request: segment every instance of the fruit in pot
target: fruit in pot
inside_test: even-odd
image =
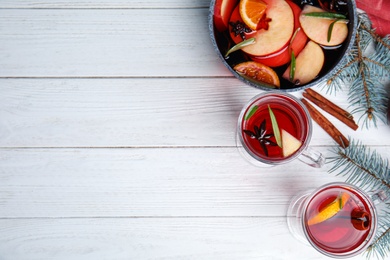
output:
[[[258,25],[260,21],[263,17],[267,8],[267,4],[261,0],[241,0],[239,4],[239,12],[241,17],[246,25],[252,30],[256,30],[258,29]]]
[[[233,10],[237,4],[239,2],[236,0],[216,0],[214,8],[214,21],[216,29],[221,32],[226,30],[228,29],[228,25],[229,19]]]
[[[263,64],[253,61],[246,61],[248,62],[243,62],[236,65],[233,69],[238,73],[244,76],[245,77],[255,81],[262,82],[273,86],[279,88],[280,86],[280,81],[278,76],[275,71],[271,68]]]
[[[269,55],[280,50],[288,45],[293,33],[294,25],[294,17],[292,9],[285,0],[263,0],[268,5],[264,17],[265,15],[266,22],[268,18],[268,30],[262,29],[256,30],[245,34],[246,38],[255,37],[256,43],[241,49],[247,54],[255,56],[260,56]],[[230,19],[230,24],[241,22],[243,23],[239,10],[239,6],[235,8]],[[241,36],[236,34],[230,29],[230,35],[233,41],[237,44],[243,40]]]
[[[290,51],[293,50],[296,56],[299,54],[306,44],[308,38],[301,28],[300,21],[299,23],[299,18],[301,11],[300,7],[291,1],[287,0],[286,2],[290,5],[294,15],[294,33],[297,32],[290,41],[290,43],[281,50],[266,56],[252,56],[251,59],[262,63],[266,65],[271,67],[275,67],[283,65],[288,63],[291,58]]]
[[[307,83],[315,79],[320,72],[323,66],[325,57],[324,58],[324,53],[321,47],[316,43],[312,41],[309,41],[304,48],[296,58],[294,78],[290,80],[290,75],[291,65],[287,68],[282,77],[298,85],[302,85]]]
[[[323,9],[309,5],[305,5],[300,15],[299,19],[303,30],[308,37],[319,44],[326,46],[335,46],[340,44],[345,41],[348,35],[348,29],[347,24],[343,21],[338,21],[334,23],[332,31],[330,40],[328,42],[328,32],[330,25],[337,19],[329,19],[316,17],[306,16],[305,14],[309,13],[322,12],[326,13]]]

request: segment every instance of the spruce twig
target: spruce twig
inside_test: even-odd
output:
[[[377,35],[373,29],[368,28],[368,26],[363,23],[359,25],[361,26],[360,27],[364,30],[368,32],[369,32],[369,34],[373,37],[375,41],[379,43],[384,45],[387,49],[390,49],[390,45],[385,42],[382,38]]]
[[[333,166],[330,170],[330,172],[336,172],[336,175],[348,176],[346,182],[353,184],[367,191],[375,194],[379,191],[383,191],[384,197],[389,198],[390,194],[390,168],[389,161],[384,159],[376,152],[372,152],[365,146],[358,142],[351,140],[350,142],[350,146],[346,148],[337,147],[333,151],[335,155],[329,159],[328,163],[333,163]],[[366,254],[368,258],[375,256],[385,259],[390,252],[390,203],[383,203],[378,218],[378,230],[372,243],[367,249]]]
[[[383,259],[387,257],[387,254],[389,250],[388,245],[388,241],[387,243],[385,242],[390,240],[390,227],[388,227],[381,235],[374,240],[372,244],[368,247],[366,252],[367,258],[370,258],[374,256],[374,255],[378,257],[376,258],[383,258]]]
[[[359,14],[358,17],[359,22],[354,45],[344,61],[344,65],[331,77],[328,80],[323,86],[329,92],[335,92],[341,89],[343,85],[349,87],[349,100],[350,106],[355,107],[352,111],[353,115],[360,112],[361,116],[359,120],[368,128],[372,125],[377,126],[377,121],[381,120],[386,123],[386,108],[388,100],[387,93],[383,84],[390,76],[390,35],[382,38],[376,34],[374,29],[371,29],[371,22],[366,14]],[[373,46],[374,50],[369,50],[369,46]]]

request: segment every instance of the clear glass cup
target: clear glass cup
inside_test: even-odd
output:
[[[367,194],[356,186],[341,182],[333,182],[320,187],[314,190],[310,190],[299,193],[292,199],[287,212],[287,221],[288,227],[293,236],[302,242],[313,247],[321,253],[327,256],[335,258],[348,258],[362,253],[371,243],[375,236],[377,228],[377,212],[375,207],[373,197]],[[378,201],[380,196],[375,196]]]
[[[297,159],[313,167],[322,167],[326,160],[321,153],[310,148],[309,145],[312,134],[312,126],[311,119],[307,110],[300,100],[292,95],[285,93],[273,91],[269,91],[257,95],[250,100],[243,108],[239,116],[238,120],[236,142],[238,149],[243,157],[255,165],[261,167],[274,166],[290,162]],[[276,145],[277,141],[273,129],[269,107],[275,116],[282,137],[282,141],[288,140],[283,146],[284,148],[291,147],[295,149],[284,149]],[[291,135],[293,140],[291,142]]]

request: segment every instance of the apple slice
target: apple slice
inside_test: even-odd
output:
[[[279,51],[276,52],[269,55],[263,56],[251,56],[251,60],[257,61],[271,67],[275,67],[280,66],[286,64],[291,60],[290,50],[292,49],[297,57],[306,44],[308,38],[301,28],[300,21],[299,23],[299,18],[301,11],[300,7],[291,1],[289,0],[285,0],[290,6],[293,12],[294,16],[294,32],[297,31],[297,33],[294,38],[290,40],[289,44]]]
[[[283,128],[281,132],[282,136],[282,148],[283,156],[286,157],[291,155],[294,153],[301,147],[302,144],[303,143],[285,130]]]
[[[322,68],[324,63],[324,53],[321,47],[316,43],[312,41],[309,41],[304,48],[300,53],[296,59],[294,78],[291,81],[290,76],[290,70],[291,65],[287,68],[282,77],[296,84],[302,85],[307,83],[313,80],[318,75]]]
[[[269,55],[278,51],[287,45],[288,45],[293,33],[294,25],[294,17],[293,12],[289,4],[284,0],[262,0],[267,4],[267,8],[265,14],[267,18],[271,19],[268,30],[263,29],[257,30],[247,34],[245,38],[255,37],[256,43],[245,47],[241,50],[250,55],[257,56]],[[242,20],[237,7],[233,12],[229,22],[235,23]],[[239,35],[235,37],[234,33],[230,32],[230,36],[236,44],[242,41],[242,39]]]
[[[306,34],[311,40],[316,42],[322,45],[329,46],[335,46],[341,44],[347,38],[348,34],[348,28],[346,23],[341,21],[334,24],[332,32],[330,41],[328,43],[328,31],[329,27],[334,20],[330,19],[326,19],[322,18],[305,16],[306,13],[315,12],[325,12],[323,9],[309,5],[305,5],[299,17],[302,28]]]
[[[237,5],[238,1],[236,0],[216,0],[214,8],[214,23],[217,30],[221,32],[227,30],[228,28],[228,23],[232,12],[235,6]]]

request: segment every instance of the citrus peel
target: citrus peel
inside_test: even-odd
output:
[[[278,76],[276,72],[271,68],[265,65],[258,62],[252,61],[246,61],[235,65],[233,69],[240,74],[252,79],[256,81],[258,81],[266,83],[278,88],[280,87],[280,81]]]
[[[347,202],[349,200],[350,196],[347,192],[343,192],[333,201],[327,205],[317,214],[309,219],[307,223],[310,227],[310,225],[314,225],[325,221],[331,218],[337,214],[344,206]]]
[[[239,4],[239,10],[241,17],[243,21],[250,29],[255,30],[256,30],[258,25],[260,21],[263,17],[265,13],[267,6],[267,4],[261,0],[241,0]]]

